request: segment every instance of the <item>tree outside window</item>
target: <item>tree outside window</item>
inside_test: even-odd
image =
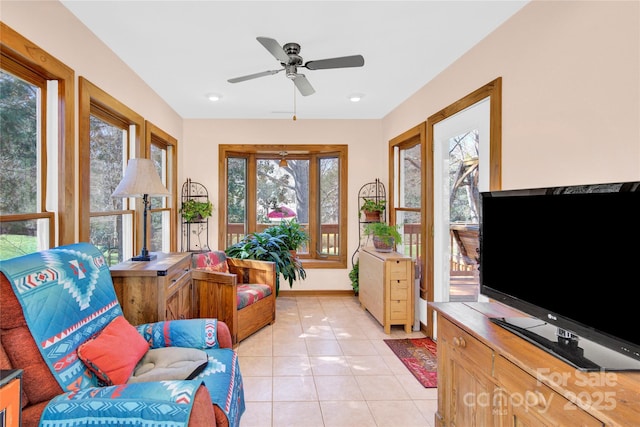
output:
[[[341,165],[346,164],[346,146],[248,146],[244,149],[235,144],[232,151],[230,146],[221,146],[221,158],[225,159],[226,170],[221,171],[221,195],[225,200],[220,201],[220,222],[225,229],[221,231],[225,247],[236,242],[248,233],[259,232],[285,219],[294,218],[301,224],[310,236],[310,241],[297,252],[304,263],[312,266],[315,259],[326,266],[336,267],[346,262],[346,246],[345,195],[342,189],[346,188],[346,171],[341,169]],[[287,152],[286,165],[280,165],[282,151]]]

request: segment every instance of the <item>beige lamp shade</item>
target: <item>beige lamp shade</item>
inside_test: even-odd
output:
[[[143,158],[137,158],[135,159],[130,159],[128,163],[122,180],[113,193],[111,197],[143,197],[144,195],[153,196],[168,196],[170,194],[166,187],[163,185],[152,160]]]

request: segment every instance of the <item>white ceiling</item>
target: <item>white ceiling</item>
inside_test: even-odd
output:
[[[231,78],[281,68],[280,63],[255,39],[259,36],[273,38],[281,44],[295,42],[301,45],[300,56],[306,61],[361,54],[365,59],[364,67],[318,70],[300,69],[317,92],[305,97],[295,92],[296,116],[309,119],[381,119],[525,5],[529,0],[471,1],[197,1],[162,0],[130,1],[62,0],[63,4],[124,61],[183,118],[290,118],[294,110],[294,85],[283,72],[238,83],[226,82]],[[359,103],[351,103],[347,97],[355,92],[365,95]],[[205,97],[209,93],[219,93],[223,98],[214,104]]]

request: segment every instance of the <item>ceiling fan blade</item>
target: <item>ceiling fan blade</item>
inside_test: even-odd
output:
[[[284,69],[280,69],[278,70],[273,70],[261,72],[234,78],[228,80],[229,83],[235,83],[261,77],[275,74],[283,70]]]
[[[306,76],[302,74],[297,74],[293,81],[295,85],[299,91],[303,96],[307,96],[315,93],[315,89],[314,89],[306,78]]]
[[[338,68],[359,67],[364,66],[364,59],[362,55],[354,55],[352,56],[348,56],[342,57],[332,58],[321,60],[310,61],[305,64],[304,67],[311,70],[328,69]]]
[[[258,42],[259,42],[277,59],[281,62],[287,64],[289,61],[289,57],[280,44],[275,40],[270,38],[264,37],[257,37]]]

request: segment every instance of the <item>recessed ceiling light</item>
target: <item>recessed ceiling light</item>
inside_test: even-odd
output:
[[[219,101],[222,97],[222,95],[215,93],[210,93],[206,95],[207,99],[208,99],[213,102]]]
[[[357,94],[352,94],[348,96],[348,99],[352,102],[359,102],[364,96],[363,94],[355,93]]]

